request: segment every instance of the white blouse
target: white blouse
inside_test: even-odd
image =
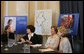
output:
[[[63,51],[63,53],[72,53],[72,50],[71,45],[67,37],[64,37],[64,38],[60,40],[60,44],[59,49],[61,51]]]
[[[31,36],[32,38],[34,34],[33,32],[31,35],[28,34],[29,41],[31,38]]]
[[[49,46],[53,48],[53,49],[57,49],[59,42],[59,36],[58,38],[57,34],[56,34],[53,36],[48,37],[47,41],[45,45],[45,47],[48,47]]]

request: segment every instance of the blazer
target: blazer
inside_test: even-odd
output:
[[[42,43],[38,40],[40,39],[41,40],[38,35],[34,33],[33,37],[31,37],[30,41],[34,44],[40,44]],[[27,33],[23,38],[23,39],[28,40],[29,40],[28,35]]]

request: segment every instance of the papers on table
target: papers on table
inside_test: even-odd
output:
[[[6,51],[9,49],[7,48],[3,49]]]
[[[15,42],[14,45],[17,45]]]
[[[55,50],[49,48],[47,49],[39,49],[40,52],[46,52],[53,51]]]
[[[3,45],[0,46],[3,47]]]
[[[22,44],[22,42],[17,42],[18,44]]]
[[[41,44],[37,44],[33,45],[29,45],[32,47],[36,48],[37,47],[41,47],[43,45]]]

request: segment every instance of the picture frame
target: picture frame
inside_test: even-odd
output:
[[[29,17],[25,16],[4,16],[3,29],[4,31],[4,29],[7,24],[9,19],[12,19],[12,24],[11,24],[13,28],[15,31],[14,35],[15,34],[26,34],[26,29],[28,21],[27,18]],[[24,28],[24,29],[23,30],[23,28]]]
[[[69,35],[75,35],[76,37],[78,29],[79,17],[79,13],[74,13],[72,14],[60,14],[58,23],[58,27],[63,26],[67,29]]]

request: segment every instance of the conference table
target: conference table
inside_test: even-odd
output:
[[[6,51],[3,49],[7,48],[5,46],[1,47],[1,53],[24,53],[24,44],[18,44],[11,47],[8,47],[8,50]],[[56,53],[55,51],[51,51],[49,52],[50,51],[46,52],[40,52],[39,49],[41,48],[36,48],[30,47],[30,53]]]

